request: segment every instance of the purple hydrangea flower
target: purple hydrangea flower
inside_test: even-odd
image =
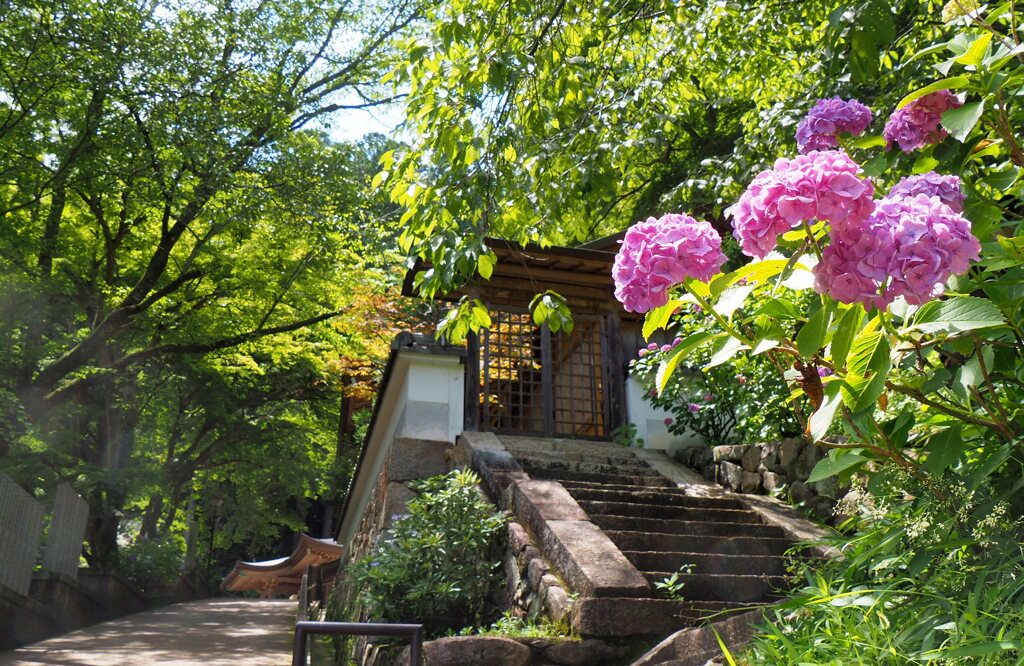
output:
[[[662,352],[666,352],[671,351],[672,347],[671,345],[667,344],[660,346],[660,351]]]
[[[878,202],[874,214],[858,229],[849,229],[832,235],[831,243],[823,251],[822,261],[815,267],[815,289],[845,303],[861,303],[867,310],[871,307],[884,308],[898,296],[903,296],[910,304],[921,305],[943,293],[945,283],[951,275],[966,272],[970,262],[979,256],[980,244],[970,231],[970,222],[936,197],[919,194],[912,197],[884,198]]]
[[[862,134],[871,122],[872,114],[869,108],[855,99],[847,100],[837,97],[829,99],[820,99],[797,126],[796,137],[800,153],[806,154],[816,150],[827,150],[838,146],[838,133],[846,133],[856,136]]]
[[[692,413],[697,413],[700,409],[700,405],[691,402],[688,406],[688,410]]]
[[[891,189],[887,198],[892,199],[904,197],[911,197],[921,194],[931,197],[936,196],[956,212],[962,212],[965,196],[962,189],[960,177],[953,175],[943,175],[931,171],[926,173],[905,177]]]
[[[817,367],[817,373],[820,378],[823,378],[831,376],[835,373],[832,369],[825,367]]]
[[[613,265],[612,273],[615,284],[615,296],[629,312],[645,312],[668,302],[668,289],[690,277],[706,282],[719,271],[726,258],[721,251],[721,239],[710,223],[696,220],[688,215],[668,214],[658,219],[652,218],[635,224],[627,231]]]
[[[914,150],[940,141],[949,135],[940,125],[942,114],[948,110],[958,108],[963,104],[958,97],[948,90],[941,90],[923,96],[894,111],[886,122],[883,134],[886,141],[886,149],[891,150],[894,144],[898,144],[899,148],[908,154]]]
[[[647,349],[651,351],[655,351],[659,348],[657,343],[653,342],[648,344]]]
[[[672,347],[673,347],[677,346],[682,343],[683,339],[681,337],[677,337],[673,339],[672,343]]]
[[[873,186],[870,181],[859,176],[861,168],[842,151],[815,151],[790,160],[778,159],[772,170],[761,172],[727,214],[733,218],[734,233],[744,253],[753,257],[762,258],[777,245],[777,236],[806,221],[828,220],[833,228],[857,225],[869,216],[873,208]]]

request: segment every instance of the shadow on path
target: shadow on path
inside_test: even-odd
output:
[[[297,602],[290,600],[271,600],[220,598],[183,603],[138,613],[88,627],[11,651],[0,653],[0,666],[40,664],[78,666],[142,666],[152,664],[187,666],[237,666],[278,666],[290,664],[292,636]]]

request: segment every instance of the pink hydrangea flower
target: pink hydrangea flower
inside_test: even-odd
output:
[[[941,126],[941,115],[948,110],[958,108],[963,104],[958,97],[948,90],[941,90],[923,96],[894,111],[887,121],[883,133],[886,143],[886,149],[891,150],[895,144],[907,154],[914,150],[940,141],[949,135]]]
[[[800,153],[805,154],[815,150],[825,150],[838,147],[838,133],[846,133],[856,136],[862,134],[871,122],[872,114],[869,108],[855,99],[847,100],[837,97],[829,99],[820,99],[797,126],[796,137]]]
[[[858,228],[850,228],[834,231],[831,235],[831,241],[822,252],[822,259],[814,269],[816,292],[827,294],[836,300],[846,303],[860,303],[867,309],[874,307],[883,308],[889,303],[880,294],[880,284],[886,280],[888,275],[888,262],[894,252],[891,230],[887,223],[873,216]]]
[[[664,353],[665,352],[671,351],[672,347],[671,345],[667,344],[660,346],[660,351]]]
[[[736,378],[738,383],[742,385],[746,383],[747,382],[747,378],[743,375],[742,374],[738,374]]]
[[[778,236],[805,221],[828,220],[833,228],[855,226],[868,217],[873,209],[873,186],[870,181],[859,176],[861,168],[842,151],[815,151],[790,160],[778,159],[772,170],[761,172],[727,214],[732,217],[735,235],[744,253],[753,257],[762,258],[776,246]]]
[[[669,426],[673,425],[674,419],[670,417],[669,417],[664,419],[664,425]]]
[[[712,394],[708,393],[703,396],[703,400],[706,402],[711,402],[714,400],[714,396]]]
[[[911,198],[883,201],[879,203],[880,214],[893,219],[893,238],[897,250],[890,263],[889,273],[891,278],[887,291],[892,297],[903,296],[910,304],[921,305],[944,293],[946,280],[953,274],[962,274],[968,269],[970,262],[979,258],[980,243],[971,233],[969,221],[938,198],[919,194]]]
[[[691,402],[688,406],[688,410],[692,413],[697,413],[700,409],[700,405]]]
[[[719,271],[726,258],[721,251],[721,239],[710,223],[696,220],[688,215],[668,214],[658,219],[652,218],[635,224],[627,231],[614,261],[612,273],[615,284],[615,296],[629,312],[645,312],[668,302],[668,289],[690,277],[706,282]]]
[[[843,303],[861,303],[867,310],[874,306],[882,310],[899,295],[914,305],[921,305],[943,293],[945,283],[951,275],[965,272],[971,261],[978,258],[980,247],[978,240],[971,234],[969,221],[938,198],[919,194],[912,197],[884,198],[877,203],[875,213],[858,229],[848,229],[832,234],[831,242],[823,251],[822,261],[815,267],[815,289]]]
[[[904,197],[912,197],[920,194],[937,197],[956,212],[962,212],[965,196],[963,192],[960,177],[953,175],[942,175],[930,170],[930,172],[905,177],[890,190],[886,198],[893,199]]]
[[[647,349],[651,351],[657,351],[659,347],[657,343],[652,342],[648,344]]]

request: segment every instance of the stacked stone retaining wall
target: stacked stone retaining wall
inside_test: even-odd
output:
[[[777,441],[740,445],[727,445],[710,447],[695,445],[677,450],[673,454],[676,460],[701,474],[704,478],[741,493],[769,495],[786,499],[797,507],[801,507],[822,522],[839,525],[846,517],[836,514],[836,506],[850,490],[850,485],[841,485],[834,476],[815,482],[808,482],[808,478],[817,463],[824,458],[827,452],[823,447],[811,444],[799,438],[788,438]]]

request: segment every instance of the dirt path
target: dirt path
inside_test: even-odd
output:
[[[0,665],[127,666],[146,666],[153,664],[184,666],[280,666],[290,664],[292,631],[295,619],[296,602],[285,600],[232,599],[213,599],[177,604],[128,616],[88,627],[12,651],[0,653]]]

